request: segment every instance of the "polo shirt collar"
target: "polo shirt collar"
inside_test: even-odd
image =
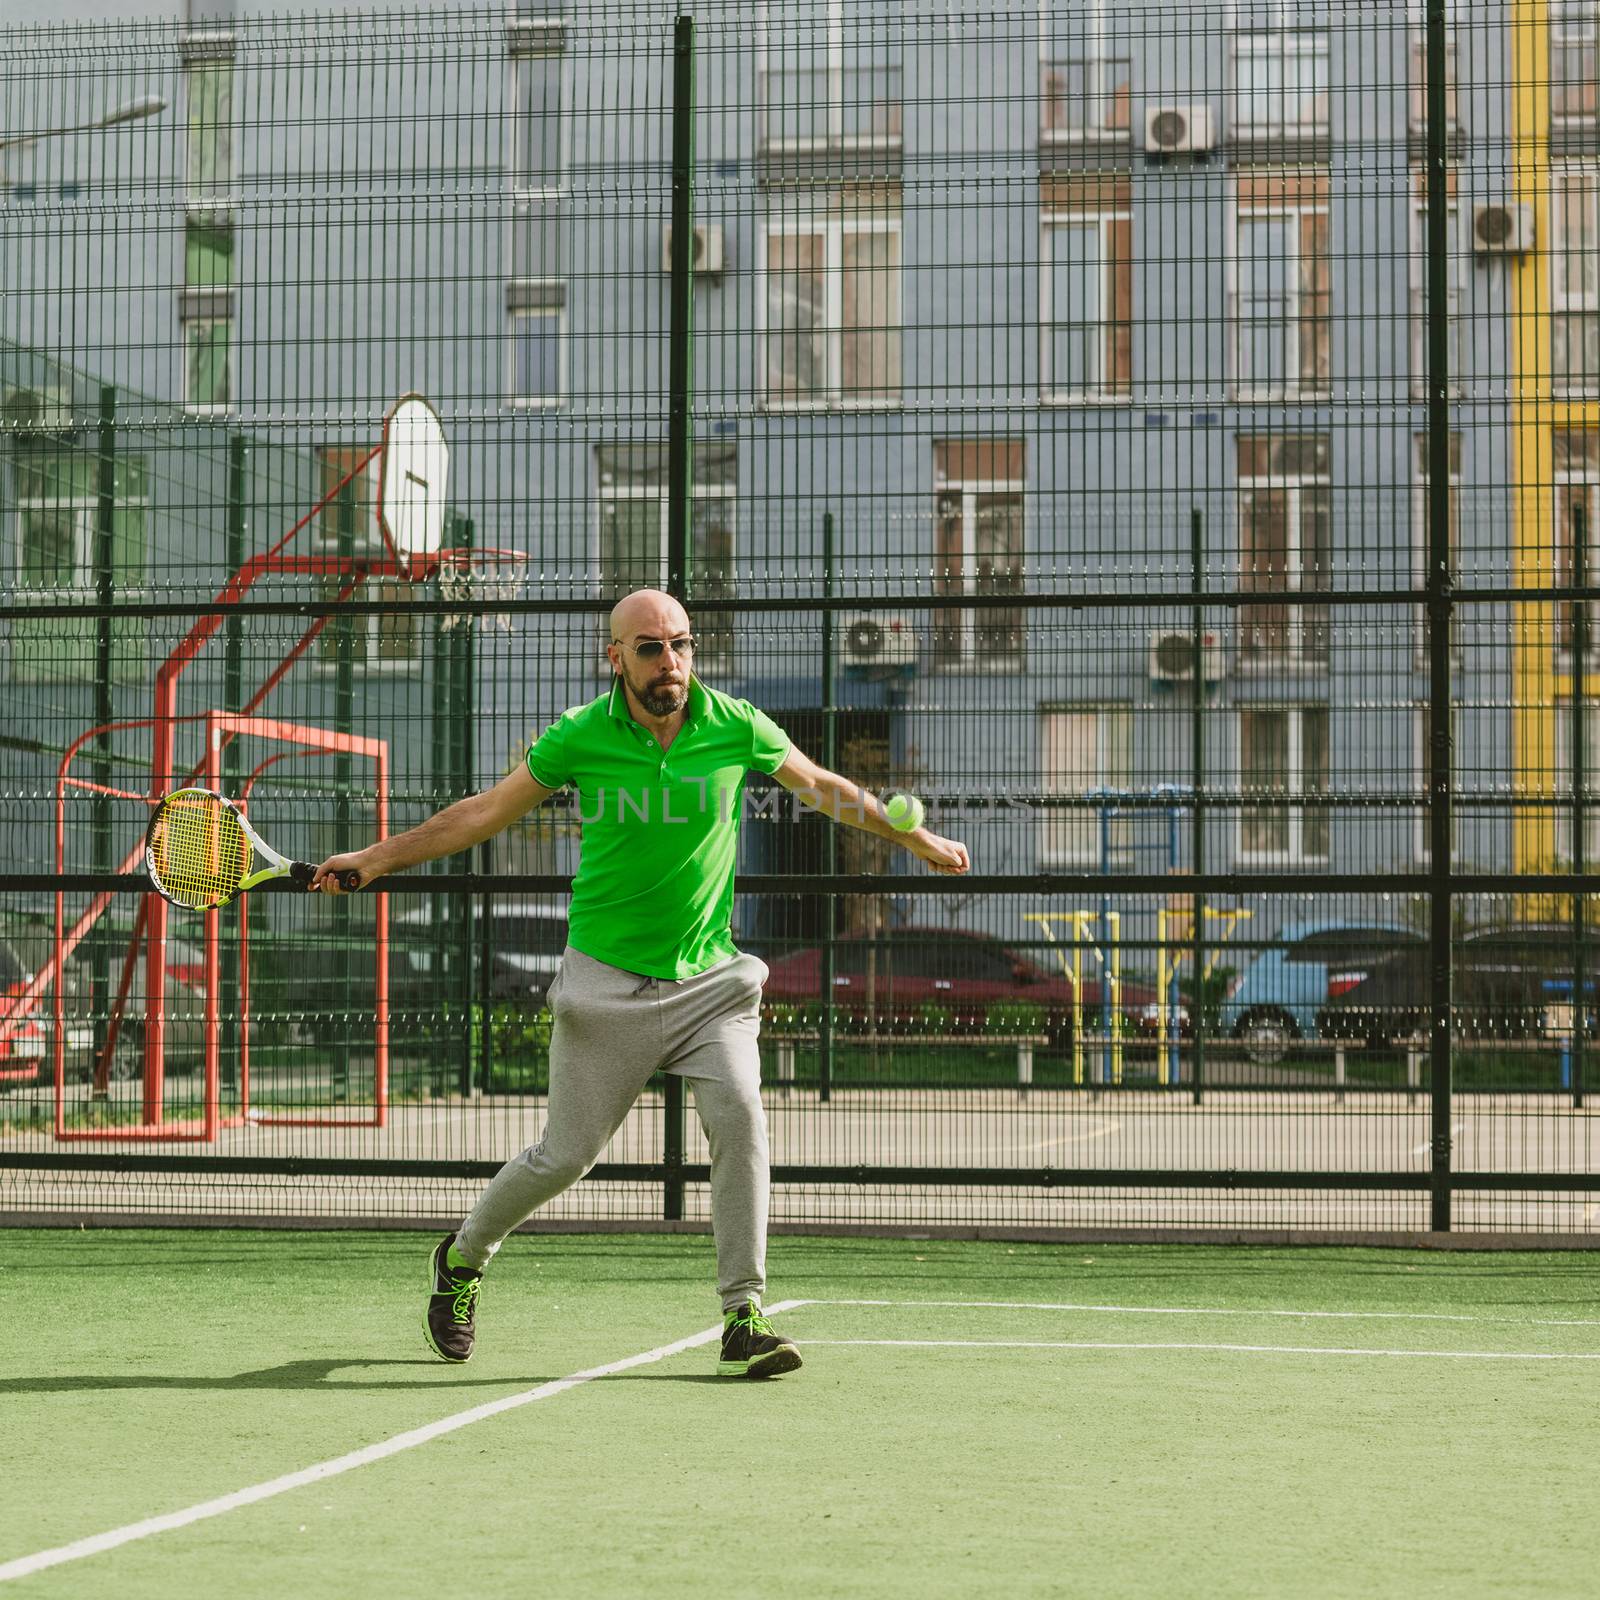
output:
[[[639,726],[630,711],[623,688],[622,675],[614,673],[608,699],[608,714],[617,720]],[[699,721],[705,711],[707,700],[706,691],[692,670],[689,676],[687,695],[687,722]]]

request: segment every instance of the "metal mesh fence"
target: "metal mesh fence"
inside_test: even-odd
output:
[[[938,3],[653,6],[615,3],[334,13],[196,4],[186,20],[0,28],[0,837],[0,1210],[8,1215],[417,1221],[454,1216],[544,1121],[551,1022],[543,997],[561,961],[586,801],[569,787],[492,840],[337,901],[263,890],[214,916],[156,910],[138,851],[154,799],[208,773],[277,848],[311,862],[409,827],[504,776],[560,713],[607,692],[610,606],[647,585],[684,600],[701,682],[762,708],[807,756],[875,795],[913,791],[973,871],[937,877],[900,841],[829,819],[759,770],[743,787],[732,934],[767,963],[761,1047],[779,1225],[1592,1235],[1599,1212],[1594,1078],[1592,522],[1600,476],[1600,111],[1592,4],[1153,6],[1045,0],[978,18]],[[587,1180],[539,1214],[547,1225],[703,1221],[708,1153],[677,1078],[656,1077]],[[444,546],[476,556],[417,569],[397,560],[379,503],[384,416],[409,391],[436,407],[451,449]]]

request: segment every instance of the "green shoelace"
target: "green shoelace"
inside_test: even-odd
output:
[[[748,1302],[744,1310],[728,1313],[725,1322],[725,1332],[735,1328],[747,1329],[753,1335],[775,1335],[775,1331],[767,1317]]]
[[[453,1321],[459,1325],[468,1324],[472,1319],[474,1305],[482,1280],[477,1277],[452,1280],[454,1287],[454,1296],[452,1306]]]

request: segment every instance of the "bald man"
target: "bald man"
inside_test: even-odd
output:
[[[718,1373],[756,1379],[799,1368],[800,1352],[762,1313],[769,1192],[768,1141],[759,1085],[758,1031],[765,962],[736,950],[729,931],[741,795],[747,770],[766,772],[813,809],[907,847],[937,873],[958,875],[971,868],[966,847],[923,828],[897,833],[876,797],[807,759],[763,711],[703,684],[692,672],[695,643],[684,607],[665,592],[644,588],[625,597],[611,612],[611,688],[589,703],[568,709],[527,751],[525,761],[493,788],[455,803],[414,829],[320,864],[312,888],[337,896],[344,873],[357,872],[360,883],[472,847],[507,827],[566,784],[577,790],[582,831],[580,865],[572,886],[568,943],[547,997],[553,1014],[547,1116],[540,1140],[504,1165],[461,1226],[434,1248],[424,1327],[429,1346],[444,1361],[465,1362],[474,1348],[476,1303],[483,1273],[507,1234],[589,1170],[657,1070],[687,1079],[710,1146],[713,1227],[724,1324]]]

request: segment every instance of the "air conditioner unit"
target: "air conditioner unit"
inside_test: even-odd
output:
[[[62,434],[72,432],[74,425],[70,393],[51,387],[19,387],[7,388],[0,396],[0,427],[23,434]]]
[[[724,257],[722,226],[713,224],[695,225],[693,230],[694,240],[692,256],[692,268],[695,274],[716,275],[722,274]],[[672,230],[669,225],[663,231],[662,270],[670,273],[672,264]]]
[[[1533,248],[1534,234],[1532,206],[1528,204],[1480,204],[1473,207],[1473,250],[1480,255],[1501,255],[1524,254]]]
[[[905,667],[914,665],[917,657],[917,633],[912,619],[902,615],[882,613],[865,613],[857,616],[846,626],[843,649],[843,661],[846,666],[866,667],[873,666]]]
[[[1150,154],[1205,154],[1215,146],[1215,133],[1211,108],[1205,105],[1147,107],[1145,114],[1145,151]]]
[[[1194,681],[1196,676],[1195,641],[1193,632],[1173,630],[1152,633],[1149,654],[1149,677],[1155,684],[1171,684]],[[1205,684],[1216,684],[1225,674],[1225,662],[1220,642],[1216,634],[1208,631],[1202,634],[1200,640],[1200,674]]]

